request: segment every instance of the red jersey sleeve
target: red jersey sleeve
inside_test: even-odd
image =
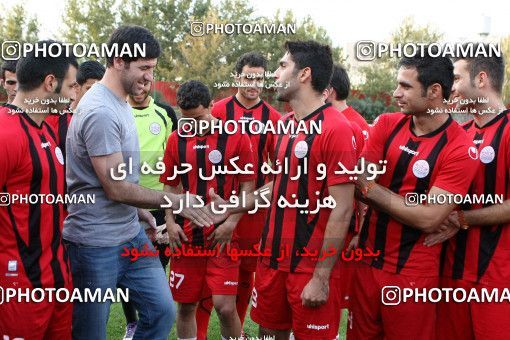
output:
[[[357,163],[357,156],[356,151],[353,147],[353,141],[354,135],[351,127],[346,120],[339,123],[335,121],[335,125],[326,131],[324,138],[321,138],[321,143],[322,163],[326,164],[327,185],[331,186],[348,182],[352,182],[349,174],[335,174],[335,171],[340,170],[341,168],[338,163],[341,162],[348,170],[353,170]]]
[[[212,116],[219,119],[224,120],[226,115],[226,110],[222,99],[222,101],[214,103],[211,112]]]
[[[379,162],[383,157],[384,146],[387,138],[388,129],[390,128],[388,122],[388,114],[382,114],[375,119],[373,124],[370,129],[369,133],[370,137],[365,141],[365,145],[361,156],[370,162],[377,164],[379,164]]]
[[[178,136],[177,131],[173,131],[168,139],[167,144],[164,155],[163,161],[165,165],[165,169],[164,173],[160,177],[160,182],[167,185],[174,186],[178,186],[180,182],[180,175],[175,176],[174,169],[175,171],[175,166],[180,165],[178,161],[178,153],[177,144]],[[168,178],[174,176],[176,177],[173,180]]]
[[[434,186],[453,194],[466,195],[477,170],[479,163],[471,158],[468,153],[468,149],[471,145],[471,143],[467,137],[460,136],[449,142],[448,143],[449,152],[445,153],[441,160],[441,164],[437,175],[432,186]]]
[[[20,159],[21,152],[24,142],[14,136],[11,136],[11,133],[5,132],[1,132],[0,137],[0,189],[4,187],[11,173],[19,167],[17,165]],[[14,143],[13,141],[18,141]]]

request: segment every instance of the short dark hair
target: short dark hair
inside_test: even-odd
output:
[[[150,31],[144,27],[133,25],[125,25],[116,29],[111,35],[107,44],[109,51],[116,43],[119,53],[122,49],[122,46],[127,45],[132,54],[135,50],[135,44],[145,45],[145,57],[142,59],[151,59],[158,58],[161,53],[161,48],[159,43]],[[129,63],[138,60],[139,57],[122,56],[121,59],[125,62]],[[107,67],[113,66],[114,55],[107,57]]]
[[[16,73],[17,60],[5,60],[1,66],[1,79],[5,80],[5,71],[10,71],[8,72]]]
[[[505,71],[505,64],[503,55],[497,56],[494,54],[491,56],[486,57],[482,56],[453,58],[453,62],[464,60],[467,62],[470,76],[470,81],[473,86],[475,77],[481,72],[486,72],[493,88],[498,94],[502,93]],[[478,47],[481,43],[475,43],[472,50],[477,51]],[[485,51],[489,50],[489,44],[482,44]]]
[[[423,96],[425,96],[427,88],[431,85],[437,83],[441,86],[442,90],[443,99],[449,98],[454,80],[453,69],[453,63],[448,57],[440,56],[431,56],[431,51],[433,55],[438,55],[436,46],[426,46],[422,51],[418,51],[412,56],[403,57],[398,64],[399,67],[410,68],[416,68],[418,75],[418,81],[423,85]],[[423,50],[423,56],[421,53]]]
[[[333,71],[330,83],[330,86],[335,90],[336,94],[336,100],[346,100],[349,95],[350,87],[350,82],[349,77],[345,68],[338,64],[334,64]]]
[[[261,54],[257,52],[253,51],[245,53],[244,54],[240,56],[236,63],[235,69],[238,74],[240,74],[241,73],[244,66],[247,65],[251,67],[262,67],[265,71],[267,68],[267,59]]]
[[[84,84],[88,79],[92,79],[101,80],[105,72],[105,67],[98,62],[93,60],[89,60],[84,62],[79,66],[77,74],[77,82],[80,86]]]
[[[56,92],[59,93],[64,79],[71,65],[78,68],[78,64],[75,57],[67,54],[65,49],[62,43],[52,40],[38,41],[35,48],[24,57],[18,61],[16,69],[16,74],[18,82],[18,87],[20,91],[30,91],[35,89],[41,85],[46,77],[52,73],[58,81],[58,86]],[[39,48],[41,50],[46,50],[46,55],[41,55],[40,50],[36,58],[35,52]],[[61,45],[60,54],[56,53],[55,45]]]
[[[177,103],[180,108],[185,110],[197,108],[201,105],[206,108],[210,105],[211,101],[211,95],[209,90],[207,86],[203,83],[199,81],[195,80],[190,80],[180,85],[177,91]]]
[[[312,80],[311,84],[313,89],[321,94],[328,87],[331,78],[333,66],[333,60],[330,46],[319,43],[315,41],[310,40],[308,41],[287,41],[285,44],[285,50],[290,54],[292,59],[296,65],[296,71],[307,67],[311,67]]]

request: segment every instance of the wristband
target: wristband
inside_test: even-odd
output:
[[[460,229],[466,230],[469,229],[469,226],[465,219],[464,212],[462,210],[458,210],[460,211],[457,211],[459,223],[460,223]]]
[[[362,191],[363,197],[367,198],[367,196],[369,192],[376,184],[374,181],[370,181],[372,182],[368,182],[368,184],[362,188]]]

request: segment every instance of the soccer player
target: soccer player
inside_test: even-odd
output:
[[[455,207],[455,203],[439,204],[438,200],[426,202],[406,202],[403,196],[427,194],[431,197],[455,194],[465,195],[474,176],[476,162],[469,155],[469,141],[465,132],[445,111],[447,107],[443,100],[449,97],[453,81],[453,66],[451,61],[444,57],[433,57],[426,54],[401,58],[397,78],[397,87],[393,95],[402,112],[380,115],[372,127],[363,156],[371,164],[381,167],[380,161],[387,160],[386,169],[377,180],[367,181],[366,174],[359,176],[356,185],[360,196],[369,206],[360,235],[360,248],[371,248],[378,256],[365,258],[355,269],[350,306],[352,311],[352,324],[348,329],[348,336],[357,339],[431,339],[435,338],[436,306],[432,303],[414,303],[410,301],[399,303],[394,299],[397,289],[414,288],[420,290],[438,287],[440,246],[426,247],[423,243],[426,235],[437,230],[442,222]]]
[[[294,111],[285,115],[281,119],[284,123],[311,126],[313,122],[322,124],[320,133],[305,128],[292,134],[279,134],[275,141],[275,163],[288,164],[288,169],[275,175],[274,179],[258,190],[259,194],[248,195],[244,207],[228,209],[224,216],[253,208],[261,192],[267,190],[271,193],[271,202],[266,223],[261,237],[261,251],[263,255],[257,266],[255,285],[252,296],[251,318],[259,324],[259,336],[274,336],[278,339],[288,339],[291,328],[296,339],[336,339],[339,327],[341,295],[337,293],[340,284],[339,257],[352,214],[354,190],[353,178],[338,168],[340,162],[346,170],[352,170],[357,162],[357,155],[353,144],[354,132],[351,125],[343,115],[329,104],[324,103],[323,92],[329,84],[333,66],[331,47],[312,41],[290,41],[285,44],[286,53],[280,60],[276,73],[277,83],[277,92],[279,100],[289,102]],[[336,203],[325,206],[320,202],[327,197]],[[306,163],[307,175],[296,176]],[[212,192],[212,201],[219,204],[222,200]],[[326,252],[331,256],[323,256]]]
[[[2,64],[1,69],[1,73],[0,84],[5,90],[8,96],[6,104],[12,103],[16,95],[17,89],[17,85],[18,83],[16,75],[16,70],[17,60],[7,60]]]
[[[83,293],[86,288],[113,289],[117,287],[129,289],[129,299],[134,303],[140,318],[134,338],[166,339],[174,321],[175,309],[163,268],[157,258],[144,256],[132,262],[130,257],[122,256],[126,248],[131,249],[155,251],[140,224],[139,219],[156,228],[153,217],[145,208],[155,208],[172,203],[171,209],[179,205],[183,208],[180,213],[200,226],[209,225],[213,221],[200,209],[194,209],[182,202],[183,197],[145,188],[137,184],[139,177],[139,146],[132,109],[126,101],[127,94],[140,95],[146,82],[153,80],[153,74],[160,51],[159,43],[147,29],[139,26],[122,26],[113,32],[108,42],[109,50],[116,44],[119,51],[128,50],[134,53],[134,44],[145,44],[145,55],[142,59],[132,54],[108,56],[105,76],[84,95],[71,122],[66,140],[67,152],[66,176],[69,193],[74,195],[85,194],[95,195],[95,205],[89,205],[76,202],[67,206],[69,214],[64,221],[63,237],[66,244],[71,264],[74,285]],[[73,313],[73,339],[105,339],[110,302],[75,302]],[[197,201],[195,197],[189,197],[190,205]]]
[[[105,67],[97,61],[93,60],[89,60],[81,63],[78,70],[77,79],[77,84],[76,88],[77,94],[76,100],[72,102],[70,107],[74,112],[84,94],[96,83],[101,80],[104,75],[105,71]]]
[[[170,264],[170,285],[174,298],[179,303],[177,321],[177,335],[179,339],[196,339],[197,335],[195,313],[203,291],[207,290],[212,292],[212,301],[220,321],[222,339],[241,336],[240,322],[235,308],[239,271],[239,259],[230,258],[223,249],[226,243],[236,248],[239,237],[237,226],[242,214],[231,215],[218,226],[205,227],[201,229],[192,228],[190,222],[186,220],[177,224],[171,211],[167,210],[166,219],[170,245],[174,251],[183,244],[183,248],[214,248],[217,244],[221,245],[220,253],[212,257],[191,257],[184,255],[173,258]],[[197,131],[192,135],[183,135],[183,131],[171,133],[164,156],[165,172],[161,176],[161,182],[165,184],[165,190],[177,194],[180,190],[178,186],[182,185],[182,190],[204,197],[207,204],[209,189],[215,189],[223,199],[229,199],[234,189],[236,193],[251,192],[254,187],[253,159],[251,145],[248,135],[239,133],[229,134],[208,129],[210,131]],[[177,92],[177,102],[184,118],[193,119],[197,122],[220,122],[211,115],[212,103],[208,88],[200,82],[191,80],[181,85]],[[252,174],[215,174],[215,168],[225,166],[230,171],[234,171],[230,162],[234,157],[239,157],[237,164],[241,169],[245,169],[247,165],[251,165]],[[185,164],[191,165],[190,171],[176,176],[175,171],[182,168]]]
[[[0,209],[0,265],[2,271],[0,278],[0,286],[4,291],[9,288],[34,290],[34,288],[53,289],[72,289],[71,276],[61,237],[62,225],[64,216],[62,204],[52,204],[42,201],[32,204],[17,201],[8,203],[13,194],[24,195],[64,195],[64,161],[62,153],[56,143],[53,135],[44,121],[52,110],[62,110],[65,106],[58,102],[58,98],[74,99],[75,93],[73,89],[78,65],[74,57],[61,55],[49,57],[35,56],[35,52],[31,52],[25,57],[19,60],[17,67],[18,91],[12,103],[0,108],[0,185],[3,200]],[[72,303],[49,301],[48,295],[41,303],[29,302],[4,301],[0,306],[0,334],[9,339],[71,339],[71,325]],[[37,43],[36,49],[42,49],[55,41],[42,41]],[[51,100],[55,102],[43,106],[43,102]]]
[[[70,102],[70,104],[67,109],[62,111],[60,115],[51,115],[46,121],[52,128],[57,138],[57,142],[65,157],[66,151],[66,145],[65,145],[67,133],[72,116],[78,104],[85,92],[89,90],[92,85],[100,80],[104,76],[105,68],[98,61],[86,61],[79,66],[75,84],[76,98]]]
[[[267,67],[267,61],[259,52],[249,52],[242,55],[237,61],[235,68],[237,75],[236,80],[242,85],[238,89],[236,94],[214,103],[212,111],[212,115],[223,120],[231,120],[248,122],[253,121],[258,121],[265,125],[269,122],[275,126],[282,115],[260,97],[264,84],[265,74]],[[257,261],[257,257],[241,257],[236,308],[240,319],[242,328],[252,292]],[[245,214],[239,222],[237,228],[239,235],[239,248],[245,250],[254,250],[253,246],[259,243],[267,213],[267,209],[261,209],[254,214]],[[269,133],[250,134],[250,138],[254,153],[254,161],[257,166],[256,171],[256,189],[271,180],[261,173],[260,168],[264,162],[268,162],[275,134]],[[197,330],[198,340],[206,339],[208,323],[212,306],[211,295],[202,297],[197,313]]]
[[[150,95],[151,86],[152,82],[147,82],[144,86],[142,94],[135,96],[131,94],[128,97],[128,103],[131,105],[138,134],[140,149],[140,163],[148,163],[149,169],[156,169],[156,163],[162,160],[167,140],[171,132],[177,128],[177,119],[174,110],[169,106],[155,102],[155,101]],[[132,338],[136,330],[137,321],[136,310],[133,304],[129,302],[122,302],[125,318],[126,316],[126,333],[123,340],[128,340]],[[152,172],[145,172],[140,173],[139,184],[147,188],[158,190],[163,190],[163,185],[159,181],[159,175]],[[159,252],[159,258],[164,269],[169,263],[169,257],[165,255],[165,251],[166,245],[160,244],[154,241],[153,244]],[[156,220],[156,225],[160,226],[165,224],[165,213],[163,209],[153,209],[149,211]]]
[[[467,109],[473,113],[473,118],[463,126],[473,144],[471,155],[478,160],[477,172],[469,191],[470,195],[500,196],[504,199],[503,204],[495,204],[490,201],[467,204],[459,211],[452,212],[446,222],[451,228],[430,237],[427,244],[431,246],[457,233],[448,243],[445,255],[441,281],[441,286],[456,289],[464,289],[468,295],[470,290],[476,290],[482,297],[481,290],[486,289],[490,295],[493,290],[499,289],[499,296],[504,289],[508,289],[510,281],[510,251],[507,246],[510,241],[510,188],[508,180],[510,165],[510,110],[506,109],[502,99],[502,90],[504,78],[504,58],[495,56],[489,57],[478,56],[474,58],[460,58],[454,60],[454,82],[452,90],[453,100],[457,101],[457,109]],[[437,333],[439,339],[502,339],[508,337],[508,325],[510,321],[510,309],[508,303],[488,302],[472,302],[458,303],[452,301],[440,303],[438,307],[438,328]]]
[[[345,116],[353,126],[355,133],[357,149],[359,155],[363,149],[365,142],[369,135],[369,126],[361,114],[351,107],[347,105],[346,100],[349,95],[350,89],[350,81],[346,69],[340,65],[335,64],[333,68],[333,72],[330,84],[327,90],[327,95],[326,102],[329,102]],[[355,201],[354,211],[345,243],[345,251],[350,251],[355,243],[357,244],[359,236],[359,225],[361,214],[364,210],[364,205],[357,201]],[[341,291],[344,295],[342,303],[342,308],[348,308],[351,288],[354,262],[346,262],[342,264],[342,286]]]

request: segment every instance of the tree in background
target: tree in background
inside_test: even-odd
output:
[[[505,79],[503,89],[503,99],[507,107],[510,107],[510,35],[501,40],[501,50],[505,59]]]
[[[391,101],[392,94],[396,87],[397,66],[400,59],[385,55],[381,58],[377,58],[368,65],[359,67],[363,80],[355,89],[359,92],[353,91],[353,94],[359,93],[363,96],[352,96],[350,103],[352,106],[364,115],[367,121],[371,121],[380,114],[384,112],[390,112],[399,110]],[[413,17],[405,17],[399,29],[392,34],[388,42],[393,44],[420,43],[428,43],[437,42],[442,39],[443,34],[436,32],[428,26],[420,27],[415,25]]]

